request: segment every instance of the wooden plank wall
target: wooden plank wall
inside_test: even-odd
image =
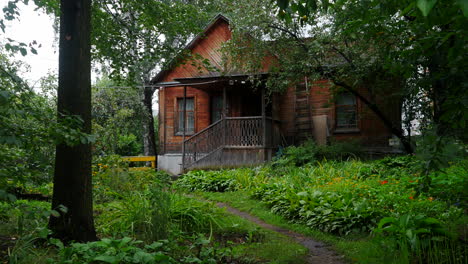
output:
[[[183,87],[172,87],[159,90],[159,122],[160,130],[159,139],[161,143],[161,153],[177,152],[181,153],[180,145],[183,137],[174,135],[176,103],[177,98],[183,97]],[[223,20],[218,20],[195,44],[192,51],[193,54],[199,54],[205,58],[209,59],[212,65],[221,69],[222,59],[220,49],[223,43],[231,38],[231,34],[228,23]],[[194,97],[195,101],[195,130],[196,132],[204,128],[210,124],[210,98],[208,94],[200,90],[189,87],[187,87],[187,97]],[[171,82],[175,78],[195,77],[199,76],[210,75],[210,72],[203,68],[200,70],[188,60],[185,64],[181,63],[171,70],[166,73],[160,82]]]
[[[201,37],[192,49],[192,54],[198,54],[210,61],[211,65],[222,71],[223,70],[223,58],[221,52],[222,44],[231,38],[231,34],[228,23],[223,20],[218,20],[205,34],[205,36]],[[162,82],[166,82],[173,81],[174,78],[180,78],[202,76],[220,74],[217,72],[209,72],[206,68],[199,69],[196,65],[192,65],[193,61],[186,61],[185,64],[181,63],[165,74]]]
[[[163,148],[160,152],[169,153],[181,153],[180,145],[184,136],[175,134],[176,124],[177,98],[183,98],[183,87],[172,87],[160,90],[159,94],[160,102],[159,106],[160,108],[160,125],[161,131],[159,135],[159,139]],[[187,97],[193,97],[195,106],[194,112],[195,114],[195,133],[206,127],[210,124],[210,96],[204,91],[188,87],[187,88]]]
[[[312,83],[310,89],[310,96],[309,103],[311,108],[312,116],[326,115],[328,119],[330,128],[330,133],[331,137],[340,140],[358,139],[366,146],[388,146],[388,140],[391,136],[391,132],[387,129],[381,120],[367,107],[359,99],[357,103],[358,119],[358,124],[359,132],[349,133],[335,133],[335,109],[332,95],[330,89],[332,84],[327,80],[320,80]],[[295,87],[292,86],[287,89],[284,94],[277,96],[279,108],[279,115],[281,122],[281,131],[286,139],[290,139],[290,144],[295,135],[295,127],[294,123],[295,111]],[[400,115],[399,106],[397,102],[387,102],[383,108],[394,120],[399,121]],[[360,91],[366,96],[369,96],[364,88]],[[383,97],[380,103],[385,103]]]
[[[387,146],[391,133],[376,116],[358,100],[357,104],[359,117],[358,126],[360,131],[356,133],[334,133],[335,121],[335,110],[330,91],[331,84],[326,80],[319,80],[311,84],[310,104],[312,116],[326,115],[329,121],[331,136],[339,140],[358,139],[370,146]],[[168,148],[172,148],[173,152],[179,147],[183,137],[174,135],[174,127],[176,104],[176,97],[183,97],[183,87],[173,87],[159,90],[160,105],[159,104],[160,140],[162,147],[162,152],[170,152]],[[193,45],[192,53],[196,53],[208,59],[213,66],[223,70],[223,59],[220,50],[222,44],[231,38],[231,34],[228,23],[223,20],[219,20],[205,32],[205,36],[201,38]],[[273,116],[281,120],[281,131],[285,138],[295,138],[295,87],[289,87],[285,93],[275,96],[273,101],[274,107]],[[187,96],[195,98],[195,132],[199,131],[210,124],[210,97],[206,92],[188,87]],[[174,78],[195,77],[200,76],[213,75],[217,73],[198,68],[190,63],[180,64],[166,73],[161,81],[166,82],[173,81]],[[238,116],[243,115],[239,107],[242,103],[242,96],[231,94],[230,99],[231,108],[228,116]],[[386,108],[394,120],[400,120],[401,115],[398,102],[390,102]],[[274,64],[272,58],[266,58],[264,65],[266,71],[270,64]]]

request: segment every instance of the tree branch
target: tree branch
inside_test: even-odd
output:
[[[308,47],[305,44],[305,42],[303,38],[301,38],[295,33],[283,27],[272,24],[269,24],[268,27],[275,29],[277,29],[286,33],[295,39],[302,48],[307,52],[309,51]]]
[[[396,136],[400,139],[407,153],[412,153],[414,152],[413,148],[407,138],[403,135],[403,131],[399,127],[395,127],[395,126],[391,120],[387,118],[387,116],[380,110],[376,104],[368,100],[368,99],[358,92],[351,86],[342,81],[337,80],[333,78],[329,79],[336,85],[342,87],[352,94],[358,98],[377,115],[388,129]]]
[[[334,46],[330,47],[339,54],[354,68],[356,68],[353,62],[345,53]]]

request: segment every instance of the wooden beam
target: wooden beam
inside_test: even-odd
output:
[[[185,148],[186,130],[186,104],[187,90],[187,86],[184,86],[183,95],[183,130],[182,149],[182,172],[185,168]]]
[[[263,147],[266,148],[266,139],[267,135],[266,130],[267,129],[266,122],[266,111],[265,94],[265,90],[266,89],[262,88],[261,93],[261,99],[262,117],[263,135],[262,134],[263,140]]]
[[[121,160],[126,161],[133,162],[142,161],[154,161],[156,160],[156,156],[125,156],[121,158],[123,159]]]
[[[227,115],[227,95],[226,86],[223,86],[223,114],[222,118],[224,119],[223,122],[224,122],[223,127],[223,145],[226,145],[227,139],[227,119],[226,121]]]

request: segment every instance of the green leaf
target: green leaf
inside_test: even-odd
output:
[[[115,256],[100,255],[102,256],[98,256],[93,259],[95,261],[100,261],[108,263],[117,263],[119,262],[119,258]]]
[[[312,11],[312,12],[316,11],[317,7],[317,3],[316,0],[307,0],[306,3],[306,7],[308,10],[308,12]]]
[[[468,17],[468,0],[458,0],[458,4],[459,4],[462,11],[465,17]]]
[[[51,210],[50,213],[53,217],[59,217],[60,215],[60,213],[59,212],[55,210]]]
[[[27,50],[25,48],[21,48],[19,49],[22,56],[26,56],[27,54]]]
[[[421,11],[423,15],[423,16],[427,16],[430,12],[434,6],[436,4],[437,0],[417,0],[417,6]]]
[[[280,9],[284,9],[283,10],[287,8],[289,4],[289,0],[277,0],[277,4],[279,8],[280,6]]]
[[[378,225],[379,230],[380,229],[385,225],[390,223],[394,224],[396,221],[396,219],[392,217],[384,217],[386,218],[381,219]]]

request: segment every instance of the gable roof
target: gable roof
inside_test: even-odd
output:
[[[210,31],[216,27],[221,23],[225,23],[229,24],[230,20],[221,14],[217,14],[211,21],[204,29],[201,33],[200,33],[189,43],[185,46],[183,50],[188,50],[192,51],[206,36]],[[178,55],[176,58],[172,59],[167,68],[162,70],[158,73],[156,75],[150,82],[150,84],[156,84],[161,82],[167,74],[171,72],[175,68],[177,67],[177,64],[181,58]]]

